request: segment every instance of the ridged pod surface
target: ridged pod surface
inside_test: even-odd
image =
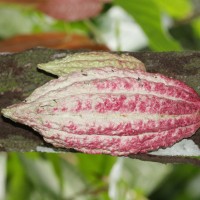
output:
[[[82,70],[88,68],[99,68],[106,67],[125,68],[136,69],[145,70],[145,67],[143,63],[139,60],[127,54],[119,54],[101,51],[97,52],[93,51],[95,52],[83,52],[71,54],[69,54],[65,57],[61,59],[54,60],[47,63],[38,64],[38,68],[58,76],[62,76],[69,73]]]
[[[114,155],[126,155],[131,154],[144,153],[173,145],[175,143],[194,134],[200,126],[200,98],[194,90],[182,82],[164,76],[160,74],[149,73],[139,70],[122,69],[109,67],[103,68],[87,69],[80,72],[76,72],[49,82],[34,91],[31,96],[21,103],[14,105],[2,110],[3,115],[13,120],[30,126],[35,130],[42,134],[45,140],[57,147],[72,148],[86,153],[97,154],[103,153]]]

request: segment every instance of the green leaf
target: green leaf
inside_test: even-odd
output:
[[[25,17],[24,16],[26,12],[26,11],[23,7],[13,6],[8,6],[3,4],[3,5],[0,6],[0,11],[1,15],[0,20],[0,27],[5,27],[0,29],[0,37],[4,38],[8,37],[21,33],[25,34],[31,32],[32,30],[32,25],[30,19]]]
[[[157,5],[159,6],[162,11],[167,13],[171,16],[177,19],[182,19],[186,17],[192,12],[192,8],[191,1],[187,0],[154,0]]]
[[[188,200],[192,199],[196,200],[200,199],[199,182],[200,184],[200,171],[198,166],[182,164],[178,164],[180,165],[173,165],[173,168],[171,172],[152,194],[151,193],[150,199],[157,199],[184,200]]]
[[[86,177],[89,182],[97,182],[101,181],[108,176],[111,169],[116,160],[116,158],[108,155],[95,155],[83,154],[79,154],[77,155],[78,159],[78,166],[83,175]]]
[[[63,194],[62,196],[66,198],[64,199],[76,199],[78,200],[79,198],[83,200],[87,199],[87,194],[86,192],[88,188],[88,186],[87,182],[84,177],[81,173],[77,168],[76,165],[74,165],[70,163],[65,159],[60,159],[62,172],[63,182]]]
[[[6,200],[13,200],[26,199],[26,200],[30,199],[30,195],[32,190],[32,185],[28,178],[27,177],[23,167],[20,162],[19,155],[16,153],[10,153],[8,154],[7,169],[7,186],[6,190],[7,196]]]
[[[29,197],[23,198],[21,199],[30,199],[46,200],[46,199],[50,200],[54,200],[68,199],[75,198],[83,200],[87,200],[90,195],[90,188],[88,188],[88,185],[84,178],[80,172],[75,166],[64,159],[57,154],[33,153],[18,154],[18,160],[23,173],[27,181],[23,183],[29,182],[30,184],[31,193],[29,190]],[[24,195],[27,194],[22,190],[19,191]],[[16,190],[19,190],[18,186]]]
[[[196,18],[198,19],[193,20],[191,24],[193,28],[195,34],[198,38],[199,40],[200,36],[200,18]]]
[[[40,154],[34,153],[27,153],[23,154],[19,154],[21,162],[22,165],[27,175],[27,176],[33,185],[33,189],[35,189],[39,196],[42,196],[49,199],[60,199],[59,187],[59,183],[56,175],[52,166],[50,162],[39,157],[37,156]]]
[[[128,158],[118,158],[118,160],[114,166],[111,172],[110,177],[109,192],[112,197],[117,200],[124,199],[129,199],[127,198],[123,198],[131,195],[132,199],[135,197],[134,199],[145,199],[145,196],[149,195],[150,193],[156,189],[156,188],[162,181],[171,171],[172,170],[171,165],[167,165],[150,162],[143,161],[130,159]],[[157,173],[152,173],[152,172],[156,172]]]
[[[48,153],[46,154],[42,154],[45,159],[50,162],[51,162],[52,166],[54,169],[54,171],[58,179],[59,185],[59,190],[60,192],[58,193],[63,193],[64,181],[62,169],[62,163],[64,162],[60,161],[63,159],[57,154],[52,153]]]
[[[163,29],[161,21],[161,14],[159,9],[155,3],[154,0],[131,0],[133,1],[127,0],[114,0],[115,4],[116,4],[120,6],[128,12],[136,21],[142,28],[145,33],[148,37],[149,41],[149,46],[154,50],[158,51],[181,50],[181,48],[178,42],[171,38],[169,34]]]

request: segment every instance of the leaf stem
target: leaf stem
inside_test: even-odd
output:
[[[104,39],[103,38],[101,35],[101,31],[94,25],[95,24],[90,21],[92,20],[85,20],[83,21],[84,23],[94,36],[95,40],[99,43],[105,43]]]

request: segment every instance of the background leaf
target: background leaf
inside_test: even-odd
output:
[[[59,186],[58,178],[57,177],[52,166],[51,162],[47,160],[46,161],[39,156],[39,154],[35,153],[28,153],[26,154],[20,154],[19,156],[21,163],[23,166],[27,175],[27,176],[37,190],[44,198],[53,199],[60,199]]]
[[[157,5],[159,6],[162,11],[167,13],[170,14],[168,15],[177,19],[183,19],[187,17],[192,12],[192,8],[191,1],[189,0],[158,0],[154,0]]]
[[[198,200],[200,196],[199,188],[197,189],[199,185],[200,181],[200,172],[199,167],[194,166],[190,165],[174,165],[172,170],[170,174],[166,176],[162,183],[163,184],[158,185],[157,189],[150,195],[150,198],[155,200],[164,199],[177,200],[181,199],[182,200]]]
[[[38,8],[49,15],[55,18],[59,19],[63,19],[67,21],[72,21],[81,20],[87,18],[93,17],[99,14],[102,9],[103,4],[101,0],[75,0],[77,1],[71,0],[49,0],[39,4]]]
[[[118,159],[114,166],[113,167],[111,172],[109,192],[112,197],[112,199],[116,199],[119,200],[123,198],[124,199],[130,199],[126,196],[132,195],[132,199],[136,196],[138,197],[135,199],[143,199],[150,194],[158,187],[161,182],[171,171],[172,170],[171,165],[156,164],[156,163],[140,161],[138,160],[132,160],[125,158],[118,158]],[[153,171],[157,173],[152,173]]]
[[[47,32],[54,31],[52,32],[58,31],[72,33],[86,34],[88,31],[87,27],[85,26],[83,22],[76,22],[70,23],[63,21],[57,20],[47,16],[42,13],[35,10],[31,7],[24,6],[20,5],[6,4],[0,4],[0,27],[4,27],[5,28],[0,28],[0,38],[7,38],[15,35],[24,34],[34,33]]]
[[[7,168],[7,187],[6,194],[7,192],[6,199],[7,200],[11,200],[28,199],[26,200],[30,199],[32,192],[32,185],[29,179],[26,175],[26,170],[25,172],[24,168],[19,159],[19,155],[15,153],[9,153],[8,157]]]
[[[114,0],[115,4],[120,6],[126,10],[137,22],[142,28],[146,35],[148,36],[149,42],[150,47],[154,50],[158,51],[181,50],[181,48],[179,44],[174,40],[170,37],[166,30],[162,27],[161,22],[161,15],[159,9],[153,0],[131,0],[133,1],[125,0]]]
[[[92,183],[95,182],[105,181],[103,180],[107,178],[111,169],[116,160],[116,158],[108,155],[96,155],[96,156],[85,154],[79,154],[77,155],[78,159],[78,166],[83,175]]]

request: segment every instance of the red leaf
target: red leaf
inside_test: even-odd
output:
[[[106,46],[95,43],[94,41],[87,37],[82,35],[61,33],[39,33],[41,34],[25,35],[15,36],[15,37],[8,39],[5,40],[0,42],[0,52],[17,52],[32,48],[39,46],[50,48],[61,49],[81,49],[102,50],[109,50]]]
[[[34,0],[0,0],[0,2],[9,3],[15,3],[19,4],[32,5],[39,9],[41,11],[55,18],[64,20],[69,21],[75,21],[89,18],[97,16],[101,11],[104,3],[108,3],[112,1],[113,0]]]
[[[108,0],[44,0],[45,3],[39,5],[38,8],[42,11],[51,16],[58,19],[64,19],[62,20],[72,21],[84,19],[96,16],[101,12],[102,8],[104,2],[108,2]]]
[[[22,4],[35,5],[41,3],[41,0],[34,0],[36,1],[32,0],[0,0],[0,4],[1,2],[5,3],[9,3]]]

